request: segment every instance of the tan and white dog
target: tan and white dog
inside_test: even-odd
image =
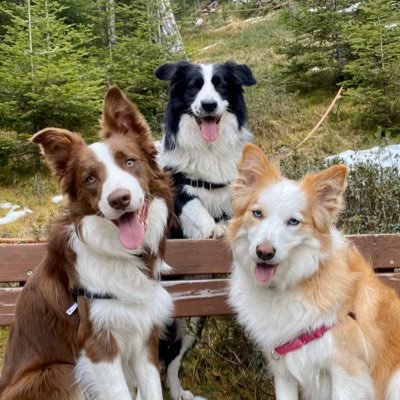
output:
[[[281,400],[298,400],[300,391],[304,399],[322,400],[400,400],[400,302],[394,290],[384,285],[375,275],[371,267],[354,247],[334,226],[335,219],[342,207],[344,191],[346,187],[347,167],[343,165],[333,166],[321,172],[307,175],[299,182],[284,178],[276,167],[270,163],[256,145],[246,145],[238,168],[239,176],[233,186],[234,210],[229,236],[234,258],[230,292],[230,302],[238,314],[238,320],[261,349],[268,360],[275,380],[276,399]]]

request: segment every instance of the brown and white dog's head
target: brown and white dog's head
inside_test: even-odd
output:
[[[160,194],[160,183],[165,177],[157,164],[156,158],[157,152],[152,139],[148,125],[136,106],[125,97],[118,87],[112,86],[106,94],[101,122],[101,140],[87,146],[81,136],[64,129],[54,128],[47,128],[35,134],[30,141],[39,145],[48,162],[49,166],[60,181],[63,193],[69,197],[69,211],[74,222],[78,223],[84,216],[95,215],[108,219],[119,228],[119,238],[122,245],[130,251],[142,246],[147,227],[147,215],[149,203],[153,196]]]
[[[307,175],[298,182],[284,178],[277,167],[273,165],[256,145],[246,145],[243,150],[242,158],[238,165],[238,177],[233,186],[233,216],[229,234],[234,252],[242,260],[241,264],[250,266],[249,272],[259,284],[270,286],[273,283],[283,287],[292,286],[313,274],[318,268],[324,252],[329,251],[332,240],[332,228],[336,217],[342,206],[343,195],[346,185],[347,167],[343,165],[335,165],[321,172]]]

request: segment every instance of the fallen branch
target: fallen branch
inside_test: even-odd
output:
[[[334,99],[332,101],[330,105],[320,120],[310,132],[294,149],[295,150],[296,150],[304,144],[320,127],[327,118],[329,114],[338,100],[341,98],[341,95],[344,89],[345,88],[341,87],[340,88]]]

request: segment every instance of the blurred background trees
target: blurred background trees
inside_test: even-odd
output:
[[[164,5],[161,9],[159,1],[71,0],[33,0],[17,1],[5,0],[0,5],[0,122],[0,128],[27,133],[31,133],[46,126],[62,126],[77,130],[93,130],[96,126],[106,86],[116,83],[139,104],[140,108],[153,124],[162,111],[162,97],[161,86],[154,76],[154,69],[172,55],[176,49],[170,44],[175,42],[173,35],[168,36],[162,35],[163,17],[160,13],[169,11]]]

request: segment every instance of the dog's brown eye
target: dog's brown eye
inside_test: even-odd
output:
[[[263,216],[263,214],[261,210],[253,210],[252,213],[255,218],[262,218]]]
[[[134,159],[130,159],[126,160],[126,163],[125,163],[127,167],[132,167],[134,165],[135,161]]]
[[[87,177],[85,181],[89,184],[92,184],[96,182],[96,178],[94,176],[91,176]]]

